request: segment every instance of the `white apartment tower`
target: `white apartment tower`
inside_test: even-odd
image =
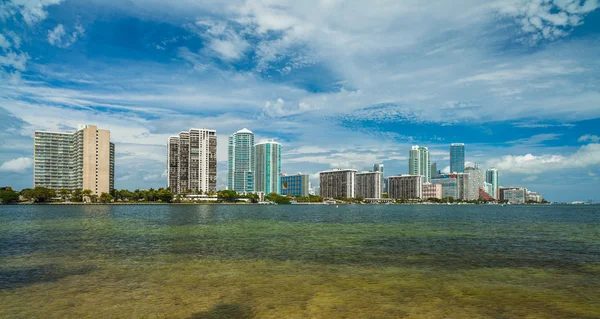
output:
[[[372,199],[377,199],[382,198],[383,188],[383,173],[380,171],[376,171],[372,172],[364,172],[356,174],[355,185],[355,196],[360,197]]]
[[[427,183],[431,182],[431,166],[429,153],[427,147],[413,146],[410,152],[409,161],[409,175],[419,175],[423,176],[423,182]]]
[[[423,175],[400,175],[398,176],[392,176],[388,177],[388,192],[389,198],[398,199],[421,199],[423,196]]]
[[[91,190],[93,194],[111,193],[114,189],[115,153],[115,146],[110,141],[110,131],[100,129],[92,125],[79,125],[77,132],[62,132],[34,131],[34,187],[40,186],[56,190],[65,189],[72,191],[77,190]]]
[[[217,139],[215,130],[201,129],[193,129],[186,132],[182,131],[178,136],[171,136],[168,141],[168,186],[173,193],[177,194],[200,191],[205,192],[216,192],[217,168]]]
[[[333,170],[320,172],[320,196],[324,198],[333,198],[337,197],[350,198],[354,198],[355,196],[356,170],[350,169],[343,170]]]

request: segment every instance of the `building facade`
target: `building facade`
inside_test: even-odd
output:
[[[442,189],[442,198],[446,198],[451,197],[454,199],[458,199],[458,180],[455,174],[442,174],[432,179],[432,184],[441,185]]]
[[[410,175],[419,175],[423,176],[423,180],[426,184],[431,181],[431,165],[429,153],[427,147],[413,146],[410,152],[409,157],[409,169],[408,171]]]
[[[320,172],[320,196],[324,198],[337,198],[335,197],[351,198],[355,198],[355,189],[356,175],[357,171],[352,169],[346,169],[344,170],[333,170]]]
[[[228,137],[228,189],[243,194],[254,192],[254,139],[254,134],[249,130],[245,128]]]
[[[58,132],[34,131],[34,188],[39,186],[57,190],[66,189],[71,191],[78,190],[90,190],[95,196],[104,193],[110,193],[114,190],[115,146],[110,141],[110,131],[100,129],[92,125],[79,125],[77,132]]]
[[[400,175],[398,176],[392,176],[388,177],[388,197],[395,199],[419,199],[423,198],[423,176],[419,175]]]
[[[432,178],[434,178],[438,176],[439,174],[437,167],[437,163],[436,162],[432,162],[430,168],[431,179]]]
[[[372,172],[364,172],[356,174],[355,191],[355,196],[360,197],[372,199],[377,199],[382,198],[383,190],[383,173],[380,171],[376,171]]]
[[[201,129],[193,129],[186,132],[182,132],[177,136],[173,136],[169,137],[168,144],[167,184],[173,193],[177,194],[188,193],[192,193],[200,191],[206,193],[210,192],[215,193],[217,189],[217,138],[215,130]]]
[[[442,184],[424,183],[423,186],[423,199],[428,199],[432,198],[441,199],[443,198],[442,188]]]
[[[543,195],[535,192],[527,192],[527,195],[526,200],[529,202],[537,202],[539,203],[543,201]]]
[[[492,185],[490,191],[492,192],[488,192],[494,199],[498,199],[498,189],[499,185],[498,178],[498,169],[494,168],[491,168],[486,171],[486,182]]]
[[[462,143],[452,143],[450,149],[450,173],[463,173],[465,168],[465,145]]]
[[[506,201],[511,204],[524,204],[527,199],[527,192],[528,192],[526,188],[514,187],[507,187],[505,188],[500,188],[499,191],[500,196],[500,201]]]
[[[309,197],[310,180],[308,174],[303,174],[299,173],[295,175],[281,175],[281,195],[288,195],[305,197]]]
[[[274,193],[281,194],[281,144],[271,140],[262,140],[254,146],[254,187],[254,191],[266,194]]]
[[[480,196],[479,197],[480,189],[485,189],[485,179],[484,175],[482,171],[475,167],[466,167],[464,173],[469,175],[469,179],[467,187],[466,200],[478,200]]]

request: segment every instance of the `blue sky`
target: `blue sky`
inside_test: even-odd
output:
[[[440,169],[448,166],[449,143],[465,142],[467,161],[500,168],[500,184],[522,186],[543,193],[548,200],[600,200],[600,10],[599,0],[468,0],[464,1],[360,0],[236,0],[232,1],[148,0],[112,1],[104,0],[7,0],[0,2],[0,148],[0,183],[22,188],[32,186],[33,130],[74,130],[81,122],[110,130],[117,147],[116,188],[165,187],[167,137],[192,127],[218,130],[219,188],[226,186],[226,136],[246,126],[260,138],[274,138],[283,143],[283,173],[310,172],[315,180],[317,171],[337,167],[367,170],[376,162],[384,162],[387,176],[407,172],[407,157],[411,145],[427,145]]]

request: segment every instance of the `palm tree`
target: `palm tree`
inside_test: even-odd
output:
[[[68,196],[72,195],[71,194],[69,190],[63,188],[63,189],[60,190],[61,200],[62,198],[63,202],[65,202]]]
[[[87,200],[91,201],[92,191],[88,189],[86,189],[82,191],[83,201],[85,202],[87,197]]]

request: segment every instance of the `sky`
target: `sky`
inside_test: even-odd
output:
[[[450,1],[380,0],[170,0],[0,0],[0,184],[21,188],[33,187],[33,130],[75,130],[78,124],[91,124],[111,131],[111,139],[116,145],[116,189],[166,188],[167,137],[195,127],[218,130],[218,189],[226,188],[227,136],[245,127],[255,132],[256,139],[273,138],[282,143],[282,173],[309,173],[316,184],[319,171],[334,168],[372,169],[373,163],[384,163],[386,176],[407,173],[409,149],[414,145],[427,146],[439,169],[448,169],[450,143],[466,143],[466,162],[479,162],[482,168],[498,167],[501,186],[524,186],[552,201],[600,200],[600,0],[474,0]]]

